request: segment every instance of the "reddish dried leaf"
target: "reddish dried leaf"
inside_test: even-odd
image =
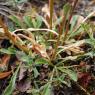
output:
[[[33,48],[32,49],[37,53],[38,53],[43,57],[47,58],[48,55],[47,54],[45,47],[41,45],[37,44],[33,45]]]
[[[9,76],[11,73],[11,71],[7,71],[9,72],[1,72],[0,75],[0,79],[2,79]]]
[[[10,59],[10,56],[8,55],[4,55],[4,56],[1,60],[0,69],[4,71],[6,70],[8,65],[7,65]]]
[[[91,79],[91,75],[88,73],[79,73],[78,76],[79,79],[78,80],[80,85],[84,87],[84,88],[88,88],[87,87]]]
[[[0,67],[5,66],[8,62],[10,58],[10,56],[9,55],[5,55],[2,59],[2,61],[1,59],[2,64],[0,64]]]
[[[94,91],[92,95],[95,95],[95,91]]]
[[[82,61],[81,60],[80,65],[81,67],[86,66],[86,62]]]

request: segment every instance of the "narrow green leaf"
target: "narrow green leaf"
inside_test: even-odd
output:
[[[36,28],[40,28],[42,24],[42,17],[38,15],[36,18],[37,22],[37,24]]]
[[[59,81],[64,84],[68,86],[69,87],[71,87],[71,83],[63,78],[65,77],[63,76],[62,76],[58,78]]]
[[[39,92],[41,92],[37,89],[33,89],[33,87],[31,91],[32,95],[39,95]],[[30,93],[30,92],[29,91],[29,93]]]
[[[15,72],[11,78],[11,79],[8,86],[7,87],[2,95],[11,95],[15,88],[15,84],[17,76],[20,66],[18,66],[17,70]]]
[[[23,52],[20,52],[20,51],[16,53],[16,57],[21,61],[26,62],[30,64],[34,63],[33,62],[33,61],[32,57],[28,55]]]
[[[71,23],[70,32],[73,32],[73,30],[78,19],[78,15],[74,15],[76,16],[73,16],[70,22]]]
[[[36,64],[48,64],[48,61],[46,59],[40,58],[36,60],[35,63]]]
[[[33,27],[36,28],[38,27],[36,27],[37,25],[36,20],[33,18],[32,21]]]
[[[33,27],[32,20],[30,16],[24,16],[23,19],[25,23],[28,27],[28,28]]]
[[[70,69],[62,67],[58,67],[58,71],[59,70],[64,73],[68,75],[73,81],[77,81],[77,73],[74,71]]]
[[[22,20],[18,19],[20,18],[14,15],[13,15],[9,17],[14,23],[16,23],[17,26],[21,28],[22,28],[23,23],[20,21]]]
[[[29,0],[15,0],[15,1],[17,4],[24,3],[25,3]],[[14,1],[14,0],[13,0],[13,1]]]
[[[65,4],[63,8],[65,17],[66,17],[67,20],[69,18],[67,17],[71,14],[69,14],[71,9],[71,5],[68,3],[66,4]]]
[[[39,73],[36,67],[34,68],[33,69],[34,73],[34,77],[37,78],[39,74]]]
[[[52,95],[52,88],[51,83],[48,83],[43,86],[44,87],[42,93],[42,95]]]
[[[15,54],[16,52],[17,51],[13,48],[11,48],[5,49],[4,48],[0,49],[1,54],[2,53],[9,54]]]

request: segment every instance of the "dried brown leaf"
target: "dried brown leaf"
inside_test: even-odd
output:
[[[46,48],[42,45],[36,44],[34,45],[33,45],[32,49],[37,53],[39,53],[42,57],[47,58],[48,56],[46,50]]]
[[[0,75],[0,79],[2,79],[9,76],[11,73],[11,71],[7,71],[9,72],[1,72]]]

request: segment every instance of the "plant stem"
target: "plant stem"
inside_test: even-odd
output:
[[[51,31],[52,30],[52,26],[53,16],[53,10],[54,4],[54,0],[49,0],[49,4],[50,16],[49,23]],[[51,35],[52,35],[50,32],[49,36],[51,39]]]
[[[53,9],[54,3],[53,5],[54,1],[55,0],[49,0],[49,4],[50,12],[50,28],[52,31],[52,26],[53,14]]]
[[[69,18],[66,26],[66,30],[64,35],[63,44],[64,46],[64,43],[67,37],[67,35],[69,31],[69,26],[73,13],[74,10],[77,4],[78,0],[75,0],[74,3],[74,4],[71,9]]]
[[[56,56],[57,50],[60,43],[60,39],[63,32],[63,28],[65,24],[65,20],[66,20],[64,16],[63,15],[62,22],[60,24],[59,29],[58,27],[59,33],[59,35],[56,43],[54,52],[52,56],[52,59],[50,60],[54,60]]]

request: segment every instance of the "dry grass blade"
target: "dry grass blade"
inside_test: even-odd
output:
[[[29,32],[36,31],[42,31],[40,32],[46,31],[52,33],[57,36],[59,35],[56,31],[48,29],[43,28],[41,29],[33,28],[30,28],[26,29],[18,29],[12,32],[14,33],[20,31],[24,31],[28,32],[31,31]]]
[[[36,44],[35,39],[30,39],[32,38],[25,36],[27,35],[20,34],[16,34],[20,37],[22,37],[30,41],[32,44]]]
[[[36,43],[35,40],[32,39],[22,34],[19,34],[19,36],[15,34],[16,31],[13,32],[13,33],[9,32],[7,27],[6,26],[2,21],[0,18],[0,24],[4,30],[5,35],[9,38],[9,41],[10,39],[13,43],[15,45],[21,50],[27,53],[29,53],[30,48],[25,45],[21,44],[22,42],[23,43],[21,39],[18,37],[21,36],[25,38],[30,41],[31,41],[32,45],[33,43],[33,48],[31,48],[35,50],[35,51],[40,53],[42,57],[47,57],[48,59],[48,56],[46,52],[45,48],[43,48],[43,46]],[[31,28],[27,29],[22,29],[20,30],[33,31],[38,31],[40,30],[43,31],[41,30],[46,31],[44,30],[48,31],[50,31],[47,29],[34,29]],[[57,34],[55,31],[49,30],[54,33]],[[21,43],[19,43],[20,41]],[[19,41],[19,42],[18,43],[18,41]]]
[[[57,47],[60,48],[64,48],[62,49],[67,50],[73,47],[78,47],[84,44],[85,42],[85,40],[81,40],[79,41],[78,41],[75,43],[69,45],[61,46]]]
[[[2,64],[1,62],[0,66],[5,65],[7,64],[10,58],[10,56],[9,55],[5,55],[2,59]]]
[[[20,45],[17,40],[16,38],[15,40],[15,35],[12,35],[11,32],[9,32],[7,27],[3,22],[1,18],[0,19],[0,24],[4,30],[5,35],[10,39],[8,40],[11,40],[14,45],[15,45],[21,50],[27,53],[29,53],[29,51],[28,47],[24,45]]]
[[[35,51],[35,52],[40,54],[41,56],[45,58],[49,58],[46,52],[46,50],[44,46],[39,44],[35,41],[35,39],[28,37],[27,36],[22,34],[18,34],[18,36],[22,37],[30,41],[32,45],[32,46],[29,47]]]
[[[95,11],[94,11],[90,13],[81,23],[77,28],[77,30],[76,28],[74,32],[76,32],[81,26],[81,24],[85,23],[89,18],[95,14]]]

